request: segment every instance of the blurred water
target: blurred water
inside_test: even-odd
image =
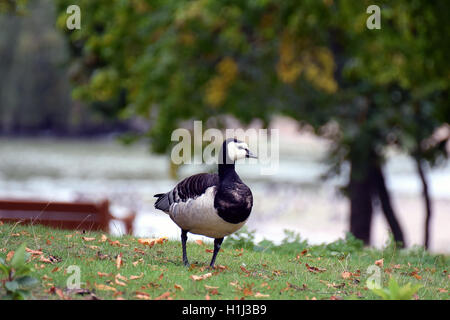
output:
[[[176,239],[179,235],[179,229],[165,214],[153,208],[154,201],[153,194],[170,190],[176,182],[168,178],[169,157],[150,154],[146,145],[125,146],[110,140],[83,141],[42,139],[38,140],[22,139],[0,139],[0,198],[31,198],[49,201],[64,200],[68,201],[110,199],[113,213],[118,216],[126,214],[127,210],[135,210],[138,214],[135,225],[135,234],[142,236],[168,236]],[[327,143],[307,139],[298,141],[285,141],[280,148],[280,167],[276,175],[261,176],[258,166],[242,163],[237,165],[237,170],[241,177],[252,189],[254,196],[254,208],[247,225],[250,229],[255,230],[257,241],[266,238],[278,242],[284,237],[283,229],[295,230],[312,243],[329,242],[343,236],[348,227],[348,202],[335,190],[338,185],[345,183],[343,176],[323,182],[318,178],[328,168],[321,162]],[[423,205],[420,197],[421,187],[412,162],[404,155],[392,154],[387,164],[386,173],[388,187],[392,192],[394,205],[398,212],[400,220],[404,227],[408,244],[422,243]],[[450,252],[450,236],[448,231],[450,224],[450,165],[443,168],[432,170],[429,175],[435,213],[432,226],[433,232],[432,247],[433,251]],[[374,219],[373,242],[379,246],[387,239],[386,224],[381,214],[377,213]],[[181,167],[180,177],[215,169],[199,165]],[[121,224],[111,226],[115,233],[121,233]],[[204,239],[199,236],[191,236],[195,239]]]

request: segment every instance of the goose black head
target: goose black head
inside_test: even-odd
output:
[[[222,146],[221,152],[220,163],[229,164],[233,164],[237,160],[245,158],[257,158],[257,156],[252,153],[249,149],[247,143],[240,141],[235,138],[232,138],[225,140]]]

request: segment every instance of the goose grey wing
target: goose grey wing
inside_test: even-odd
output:
[[[166,193],[158,194],[153,195],[158,198],[155,204],[155,208],[163,211],[168,213],[170,206],[174,203],[186,202],[190,199],[194,199],[200,196],[205,193],[206,189],[213,186],[218,186],[219,182],[219,178],[217,174],[200,173],[186,178],[180,182],[170,191]]]

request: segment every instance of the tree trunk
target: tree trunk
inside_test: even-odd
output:
[[[405,244],[403,233],[399,223],[395,215],[394,210],[392,206],[389,193],[386,187],[384,176],[380,166],[375,164],[372,170],[372,182],[374,185],[374,190],[377,194],[380,201],[383,212],[386,218],[394,237],[395,242],[400,242],[403,248]]]
[[[357,238],[363,240],[366,245],[370,245],[371,225],[373,208],[372,207],[372,200],[370,179],[368,171],[364,172],[363,176],[355,174],[353,162],[350,175],[349,191],[350,203],[350,232]]]
[[[389,193],[386,187],[384,176],[381,167],[374,163],[369,164],[351,163],[351,168],[349,188],[350,208],[350,230],[355,237],[364,241],[365,244],[370,245],[371,228],[373,211],[372,201],[375,194],[379,198],[383,212],[386,218],[394,237],[395,242],[400,242],[404,247],[405,243],[403,233],[392,206]],[[358,168],[357,172],[354,168]]]
[[[426,179],[421,160],[417,157],[416,158],[415,157],[416,161],[417,168],[422,184],[423,189],[422,192],[423,197],[425,201],[426,217],[425,221],[424,240],[424,246],[427,250],[429,248],[430,234],[430,225],[432,213],[431,202],[429,194],[428,184]]]

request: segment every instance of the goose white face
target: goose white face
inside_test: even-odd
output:
[[[246,158],[256,158],[249,150],[248,145],[244,142],[237,141],[237,142],[232,141],[228,143],[227,148],[227,154],[229,158],[233,161]]]

